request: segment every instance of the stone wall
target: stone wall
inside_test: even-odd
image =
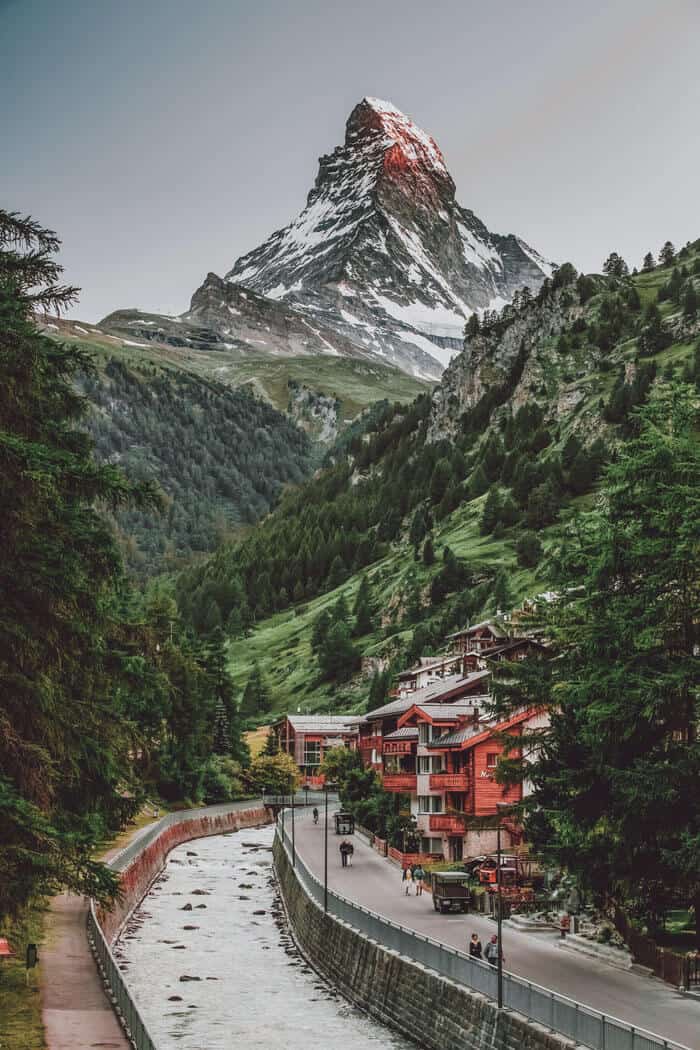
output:
[[[257,826],[270,822],[270,817],[262,803],[252,802],[250,808],[232,809],[226,812],[207,813],[203,810],[190,816],[183,814],[183,819],[165,825],[162,832],[139,852],[120,874],[121,897],[111,909],[97,908],[97,918],[108,942],[113,942],[127,918],[144,897],[154,879],[163,868],[168,853],[177,846],[191,840]]]
[[[296,878],[284,848],[276,838],[274,848],[275,866],[282,895],[293,932],[301,951],[314,966],[347,997],[380,1021],[390,1026],[428,1050],[522,1050],[562,1050],[575,1044],[510,1011],[498,1011],[492,1001],[378,944],[345,923],[325,913],[305,892]]]

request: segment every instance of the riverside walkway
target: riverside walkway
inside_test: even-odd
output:
[[[616,968],[558,948],[558,933],[535,933],[518,931],[505,926],[503,932],[503,950],[507,970],[610,1015],[696,1050],[700,1050],[700,1001],[683,995],[659,980]],[[329,887],[345,897],[397,923],[464,951],[471,932],[478,932],[483,944],[496,930],[493,921],[482,915],[442,915],[434,911],[431,894],[405,896],[399,868],[376,853],[357,835],[353,837],[354,851],[352,866],[342,869],[338,849],[340,839],[333,833],[333,818],[329,816]],[[309,869],[322,881],[324,869],[324,832],[322,815],[318,825],[314,825],[309,815],[297,812],[295,819],[296,848]]]

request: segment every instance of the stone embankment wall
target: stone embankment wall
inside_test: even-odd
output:
[[[362,1007],[376,1019],[392,1027],[428,1050],[444,1050],[449,1047],[459,1050],[561,1050],[573,1047],[573,1043],[510,1011],[499,1011],[492,1001],[378,944],[345,923],[324,912],[306,893],[296,878],[284,848],[276,838],[274,848],[275,866],[282,895],[294,935],[301,950],[310,962],[349,999]]]
[[[134,908],[140,903],[154,879],[163,868],[168,853],[177,846],[195,839],[262,825],[270,822],[270,815],[261,803],[252,803],[250,808],[234,809],[209,815],[204,812],[194,815],[189,819],[178,820],[165,826],[160,834],[146,845],[120,873],[121,898],[111,909],[97,908],[97,917],[107,941],[111,943]],[[118,867],[118,857],[114,865]]]

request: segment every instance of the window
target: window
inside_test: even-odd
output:
[[[442,797],[438,795],[431,796],[418,796],[419,813],[442,813]]]
[[[320,765],[321,759],[321,746],[320,741],[305,741],[304,746],[304,766],[316,766]]]
[[[426,744],[430,741],[431,737],[431,732],[432,726],[428,723],[420,723],[418,727],[419,733],[419,743]]]
[[[486,764],[487,768],[492,770],[495,769],[498,764],[499,754],[497,753],[487,753],[486,760]]]
[[[438,837],[423,836],[421,839],[421,852],[426,853],[431,853],[442,854],[442,839]]]
[[[418,772],[422,774],[439,773],[443,771],[443,758],[440,754],[435,756],[418,756]]]

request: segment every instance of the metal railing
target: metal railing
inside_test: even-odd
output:
[[[156,1045],[150,1035],[137,1007],[132,998],[128,987],[98,922],[93,901],[91,900],[88,912],[87,925],[88,937],[96,962],[107,987],[112,1004],[126,1032],[127,1037],[137,1050],[157,1050]]]
[[[685,1046],[629,1024],[513,974],[503,972],[503,1000],[504,1006],[549,1029],[594,1050],[689,1050]],[[386,948],[391,949],[495,1001],[497,997],[497,971],[488,964],[471,958],[466,954],[389,920],[328,889],[328,911]],[[296,850],[294,874],[307,894],[323,909],[324,885],[309,869]],[[291,841],[287,829],[278,817],[276,832],[291,861]]]

